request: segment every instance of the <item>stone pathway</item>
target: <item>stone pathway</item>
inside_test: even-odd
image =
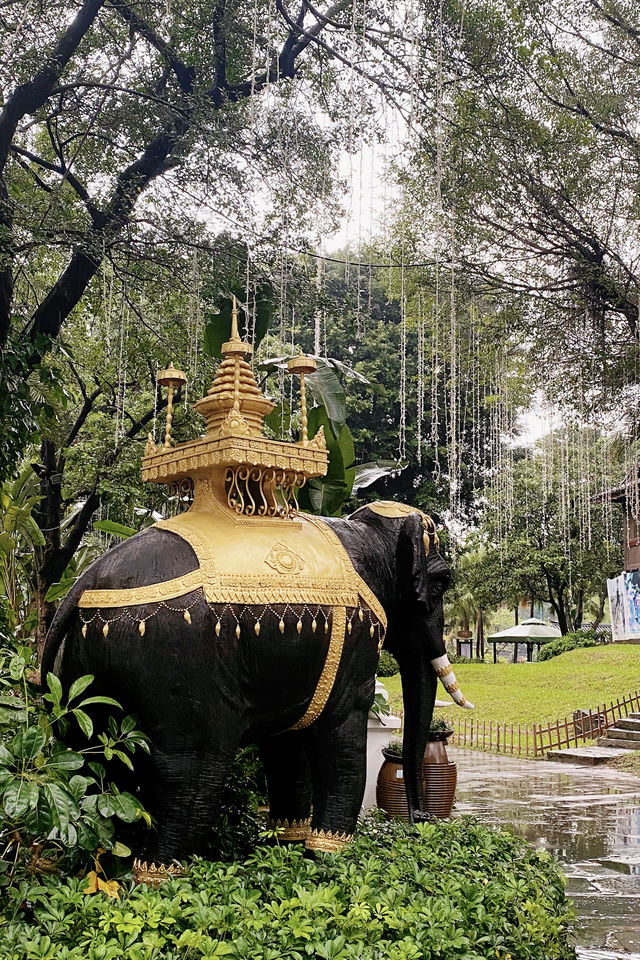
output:
[[[490,824],[504,828],[553,853],[561,860],[568,877],[567,891],[575,903],[577,914],[578,956],[586,960],[640,959],[640,778],[604,766],[586,767],[540,761],[528,761],[459,748],[447,747],[448,755],[458,763],[458,784],[455,815],[472,814]]]

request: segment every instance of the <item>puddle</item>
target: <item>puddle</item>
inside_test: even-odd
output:
[[[585,767],[541,761],[533,762],[451,747],[447,753],[459,764],[455,814],[472,814],[487,823],[504,828],[553,853],[561,860],[568,878],[567,891],[576,906],[578,955],[583,960],[640,960],[640,781],[631,775],[605,767]]]

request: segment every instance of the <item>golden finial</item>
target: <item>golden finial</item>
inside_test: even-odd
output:
[[[186,384],[187,380],[186,374],[182,371],[176,369],[171,362],[168,368],[159,372],[157,376],[157,382],[159,386],[168,386],[168,396],[164,448],[169,448],[171,445],[171,431],[173,407],[173,395],[174,389]]]
[[[317,362],[311,357],[307,356],[300,350],[299,355],[288,362],[288,369],[290,373],[299,375],[300,379],[301,412],[302,422],[302,446],[307,447],[309,442],[308,437],[308,426],[305,375],[315,372],[317,368]]]
[[[231,329],[231,335],[230,340],[222,344],[221,351],[223,356],[236,356],[241,357],[245,355],[250,355],[253,351],[252,345],[241,340],[239,335],[238,326],[238,309],[235,294],[232,298]]]

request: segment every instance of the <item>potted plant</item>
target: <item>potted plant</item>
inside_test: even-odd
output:
[[[457,765],[448,759],[445,744],[454,731],[442,717],[435,717],[431,723],[422,767],[425,804],[425,811],[437,817],[446,817],[450,815],[453,805],[457,780]],[[376,795],[377,805],[391,816],[409,819],[404,780],[402,754],[402,741],[395,736],[382,751],[385,759],[378,776]]]

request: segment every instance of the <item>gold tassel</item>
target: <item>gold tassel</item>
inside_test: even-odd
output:
[[[280,633],[283,634],[285,629],[285,625],[283,619],[280,619],[279,626]]]
[[[236,637],[239,638],[240,638],[241,632],[240,624],[238,623],[237,622],[236,631]]]
[[[190,613],[188,609],[185,609],[183,614],[185,621],[189,624],[191,624],[191,617]]]
[[[373,638],[375,630],[374,631],[374,626],[375,625],[371,624],[370,629],[370,637],[372,637]]]
[[[260,622],[258,621],[257,620],[254,626],[254,631],[257,637],[260,633]]]
[[[221,623],[219,619],[216,624],[215,629],[216,636],[220,637]]]
[[[312,621],[312,632],[315,634],[317,627],[317,623],[315,617]]]
[[[329,630],[329,627],[328,620],[325,620],[324,630],[325,634],[327,634]]]
[[[301,634],[302,628],[302,623],[301,619],[299,619],[296,627],[298,634]]]
[[[145,636],[146,625],[144,620],[141,620],[139,623],[138,629],[141,636]]]
[[[88,624],[84,623],[82,629],[82,633],[83,637],[86,637],[87,633],[87,625]]]
[[[352,633],[352,624],[350,620],[347,625],[347,628],[349,635]]]
[[[109,622],[105,623],[103,627],[103,631],[102,631],[105,638],[108,636],[109,630]]]
[[[364,614],[362,609],[361,606],[358,610],[358,614],[360,622],[363,622]]]

